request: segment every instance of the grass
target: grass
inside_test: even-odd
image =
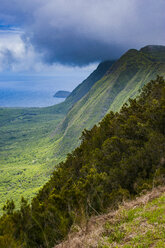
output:
[[[16,203],[16,207],[18,208],[21,195],[30,199],[35,195],[38,191],[48,180],[52,171],[57,163],[65,158],[65,154],[60,151],[56,157],[55,152],[62,137],[57,132],[57,136],[54,135],[56,129],[59,124],[73,104],[86,94],[93,84],[101,78],[113,63],[113,61],[106,61],[108,62],[101,63],[95,71],[75,89],[65,101],[57,105],[45,108],[20,108],[15,109],[9,108],[0,108],[0,213],[2,213],[1,209],[7,199],[13,198]],[[72,140],[69,140],[68,146],[70,146]],[[78,140],[79,135],[75,134]]]
[[[109,73],[100,80],[96,82],[93,86],[84,97],[77,102],[68,113],[65,118],[59,130],[61,133],[60,140],[58,140],[58,146],[56,151],[56,155],[59,156],[61,149],[65,155],[79,145],[79,138],[84,128],[90,129],[96,124],[110,111],[119,111],[123,104],[128,101],[129,98],[134,98],[139,94],[139,90],[147,83],[152,79],[156,78],[157,74],[165,76],[164,68],[164,63],[156,60],[154,62],[150,56],[136,50],[130,50],[125,54],[110,68]]]
[[[7,199],[11,199],[15,200],[17,208],[19,205],[19,201],[22,195],[29,199],[33,197],[49,178],[52,171],[57,161],[54,155],[54,142],[51,137],[51,133],[57,126],[63,117],[63,114],[54,114],[49,108],[41,109],[5,109],[3,107],[0,111],[0,206],[1,210]]]
[[[126,209],[121,210],[118,214],[120,217],[116,219],[116,223],[107,222],[104,227],[104,232],[103,232],[99,247],[101,248],[112,247],[120,247],[129,248],[133,247],[140,248],[147,248],[152,247],[163,248],[165,245],[165,192],[163,195],[146,204],[146,205],[134,207],[134,208],[130,210]],[[106,243],[102,245],[101,243]]]
[[[157,59],[157,53],[152,54],[152,59],[150,56],[136,50],[131,50],[124,55],[110,68],[109,72],[105,77],[101,78],[105,71],[112,62],[105,62],[85,80],[82,84],[78,86],[64,102],[52,107],[44,108],[30,108],[16,109],[0,108],[0,210],[7,199],[14,199],[18,208],[21,195],[30,199],[39,189],[48,180],[52,170],[57,163],[65,158],[66,154],[74,149],[80,143],[79,138],[84,128],[90,129],[96,124],[111,110],[118,111],[121,107],[130,97],[134,97],[138,94],[138,90],[151,79],[155,78],[157,74],[165,76],[163,59]],[[153,60],[154,55],[156,59]],[[62,121],[65,115],[64,121]]]
[[[153,190],[142,195],[133,200],[128,201],[119,206],[118,210],[109,210],[108,213],[90,218],[89,220],[80,227],[72,228],[67,240],[60,244],[54,247],[57,248],[70,248],[68,247],[77,248],[75,247],[92,248],[96,247],[99,248],[150,248],[154,247],[159,248],[165,248],[165,187],[161,187],[155,188]]]

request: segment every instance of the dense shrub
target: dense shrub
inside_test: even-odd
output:
[[[128,103],[124,105],[119,113],[110,112],[98,125],[93,127],[90,131],[84,129],[81,139],[81,145],[68,155],[66,161],[58,165],[50,180],[42,189],[29,205],[26,200],[22,198],[20,211],[14,211],[14,203],[8,201],[4,208],[5,212],[0,221],[0,247],[27,247],[31,248],[35,247],[51,247],[65,237],[73,223],[80,223],[88,218],[93,214],[99,214],[108,208],[117,206],[118,202],[125,198],[132,197],[137,194],[142,190],[147,189],[164,182],[165,167],[165,82],[162,77],[157,77],[157,79],[148,83],[143,89],[139,98],[135,99],[130,99]]]

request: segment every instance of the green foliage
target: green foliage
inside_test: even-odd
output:
[[[165,239],[165,219],[164,215],[165,209],[165,194],[161,195],[163,196],[158,197],[150,202],[143,205],[142,202],[140,208],[137,204],[133,209],[129,209],[122,207],[118,212],[118,216],[111,221],[106,222],[104,226],[104,230],[101,237],[99,241],[99,246],[97,246],[101,248],[120,247],[128,248],[137,247],[137,248],[142,247],[142,248],[151,247],[163,248]]]
[[[16,109],[0,108],[0,206],[0,215],[2,207],[6,200],[13,198],[15,202],[16,208],[18,208],[21,195],[23,195],[30,200],[48,180],[52,171],[57,164],[65,159],[67,153],[72,151],[80,142],[79,138],[84,128],[88,129],[92,128],[94,124],[98,123],[110,110],[117,111],[122,107],[123,103],[128,102],[129,97],[134,97],[138,94],[138,90],[152,78],[155,78],[157,74],[165,75],[163,55],[162,51],[163,47],[156,47],[153,49],[144,49],[140,51],[131,49],[116,62],[108,61],[101,63],[95,71],[74,90],[65,101],[57,105],[45,108],[30,108]],[[137,125],[141,124],[133,114],[125,127],[129,136],[132,131],[137,136],[141,136],[145,137],[147,135],[145,125],[143,122],[143,128]],[[116,150],[105,158],[110,161],[117,157],[119,160],[123,153]],[[94,135],[96,128],[87,134],[94,137],[92,143],[99,145],[102,141],[98,136]],[[156,126],[158,120],[162,126],[162,130],[164,127],[157,108],[157,115],[150,121]],[[119,141],[124,150],[127,144],[120,138]],[[107,128],[108,132],[113,132],[106,125],[110,125],[105,122],[105,127],[101,126],[103,130]],[[156,106],[156,99],[151,103],[154,109]],[[96,148],[96,155],[103,156]],[[107,142],[105,149],[110,149]],[[106,137],[105,131],[101,133]],[[107,122],[109,123],[108,117]]]
[[[4,211],[9,215],[11,215],[13,212],[15,208],[15,205],[13,200],[9,201],[8,199],[5,205],[4,204],[3,211]]]
[[[48,180],[52,171],[57,163],[65,158],[64,154],[60,153],[58,157],[54,155],[58,145],[58,142],[55,143],[55,136],[59,136],[57,127],[71,107],[87,93],[94,83],[100,79],[114,62],[112,61],[107,61],[100,64],[96,70],[73,91],[67,99],[63,102],[54,106],[43,108],[0,108],[0,214],[2,213],[1,209],[7,199],[13,198],[16,204],[16,208],[18,208],[21,196],[22,194],[30,200]]]
[[[165,118],[164,112],[165,106],[165,82],[162,77],[157,77],[156,81],[151,81],[143,90],[139,98],[130,100],[128,105],[124,105],[119,113],[110,112],[98,125],[93,127],[91,131],[85,130],[81,136],[82,141],[79,147],[69,154],[65,162],[60,163],[53,173],[51,178],[33,199],[30,206],[25,199],[22,199],[20,210],[10,211],[0,219],[0,235],[4,241],[10,234],[14,243],[21,243],[23,247],[33,248],[40,247],[52,247],[67,235],[72,224],[80,223],[94,214],[99,214],[106,211],[107,207],[115,208],[119,202],[126,198],[131,197],[137,194],[143,189],[152,187],[156,184],[163,183],[165,174],[165,132],[164,128]],[[125,234],[122,229],[119,228],[114,230],[113,234],[110,241],[120,242]],[[12,227],[10,232],[3,231],[4,225]],[[128,215],[128,222],[134,218],[134,213],[130,212]],[[144,216],[151,222],[157,217]],[[152,236],[149,232],[147,236]]]
[[[56,114],[48,108],[42,109],[15,109],[1,108],[0,111],[0,213],[2,213],[2,207],[7,199],[13,198],[17,209],[19,205],[21,194],[30,199],[38,192],[39,188],[45,184],[48,180],[51,173],[54,168],[55,158],[53,153],[54,145],[51,136],[52,130],[54,130],[62,119],[64,115],[60,114]]]
[[[151,49],[143,49],[139,51],[132,49],[127,52],[118,60],[112,65],[104,76],[105,77],[100,78],[80,100],[76,102],[67,114],[63,121],[59,127],[57,136],[55,136],[56,142],[57,144],[55,152],[55,156],[60,156],[62,150],[65,155],[70,152],[81,143],[78,139],[85,128],[90,129],[104,117],[108,113],[111,111],[119,111],[124,103],[128,102],[129,98],[135,98],[139,94],[139,90],[147,83],[152,79],[156,78],[157,74],[165,77],[165,69],[164,71],[165,62],[165,53],[161,53],[163,48],[165,50],[164,46],[160,47],[156,45],[154,51],[151,55]],[[160,54],[162,54],[161,56],[164,60],[160,60]],[[132,125],[134,124],[132,119]]]

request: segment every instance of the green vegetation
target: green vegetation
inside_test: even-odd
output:
[[[95,83],[103,77],[107,71],[114,63],[114,61],[107,61],[100,63],[96,69],[91,73],[87,79],[86,79],[74,89],[71,93],[66,99],[65,101],[57,105],[50,107],[55,113],[64,113],[66,114],[74,105],[77,102],[84,96],[85,96]]]
[[[150,45],[148,46],[147,46],[141,49],[140,51],[141,51],[146,54],[147,54],[151,57],[152,57],[153,62],[154,61],[156,57],[156,60],[161,62],[165,62],[165,46]]]
[[[4,214],[0,220],[0,247],[26,247],[30,248],[45,247],[52,247],[65,237],[73,224],[82,222],[87,219],[92,215],[104,212],[108,208],[117,206],[119,202],[126,198],[131,198],[145,189],[149,189],[164,182],[165,168],[165,131],[164,127],[165,119],[165,82],[162,77],[157,77],[156,81],[152,81],[144,87],[140,97],[136,99],[129,100],[129,104],[125,104],[119,113],[115,113],[111,112],[105,116],[98,126],[94,126],[90,131],[84,130],[81,139],[81,145],[68,155],[66,161],[59,164],[51,178],[33,199],[31,205],[22,197],[20,210],[14,210],[14,201],[8,201],[4,207]],[[111,239],[119,242],[124,238],[124,233],[120,230],[116,229]],[[156,213],[152,216],[144,211],[143,215],[150,222],[154,221],[158,213]],[[134,220],[135,212],[130,212],[127,217],[128,221]],[[148,231],[148,236],[151,238],[152,233]],[[137,239],[140,240],[142,236],[138,236]],[[161,209],[160,214],[164,211]]]
[[[165,46],[154,46],[154,49],[150,50],[150,46],[144,48],[139,51],[132,49],[126,53],[118,60],[114,63],[106,73],[106,75],[94,84],[87,94],[78,101],[67,114],[64,120],[61,124],[58,129],[57,135],[55,135],[54,139],[57,140],[57,148],[55,153],[58,158],[61,154],[61,150],[63,151],[63,155],[71,151],[80,144],[80,141],[78,140],[84,128],[90,129],[104,117],[108,113],[112,110],[113,111],[119,111],[123,104],[128,101],[129,97],[134,98],[139,94],[139,91],[142,87],[144,85],[152,79],[155,79],[157,75],[165,76],[165,53],[161,53],[163,48],[165,51]],[[155,51],[151,55],[151,51]]]
[[[70,102],[75,103],[79,101],[84,96],[85,96],[95,83],[102,78],[109,69],[113,65],[115,61],[105,61],[101,63],[100,63],[94,72],[91,73],[90,76],[79,85],[73,91],[67,99],[67,102]]]
[[[14,199],[18,208],[20,200],[22,195],[30,200],[39,190],[48,180],[52,171],[57,163],[61,160],[65,158],[65,154],[60,154],[61,156],[55,156],[56,145],[53,135],[59,124],[63,119],[67,112],[73,105],[77,101],[90,89],[95,82],[101,78],[113,63],[110,61],[105,61],[107,62],[101,63],[95,71],[75,89],[65,101],[55,106],[44,108],[19,108],[15,109],[7,108],[0,108],[0,213],[2,213],[1,209],[7,199]]]
[[[32,108],[16,109],[0,108],[0,203],[1,208],[7,199],[14,198],[17,208],[22,194],[28,199],[32,198],[44,183],[48,181],[50,175],[55,166],[61,161],[65,159],[67,153],[72,151],[80,142],[79,138],[84,128],[89,129],[95,124],[99,122],[104,116],[112,110],[119,111],[123,104],[128,101],[129,97],[134,97],[139,93],[139,89],[151,79],[156,78],[156,74],[165,75],[164,66],[165,50],[164,46],[147,46],[139,51],[131,49],[125,54],[115,63],[111,61],[102,62],[95,71],[85,80],[67,97],[65,101],[57,105],[46,108]]]
[[[32,198],[39,189],[48,180],[52,170],[54,169],[55,157],[53,153],[54,145],[51,136],[51,130],[54,130],[62,119],[64,115],[60,114],[54,114],[47,108],[45,111],[37,109],[6,109],[0,109],[0,180],[0,197],[1,195],[0,204],[1,212],[3,206],[7,199],[13,198],[16,202],[17,207],[22,194],[23,195],[28,198]]]
[[[134,206],[134,209],[121,208],[118,212],[113,221],[106,222],[102,236],[102,238],[99,242],[98,248],[111,248],[115,247],[132,248],[132,247],[139,248],[148,248],[150,247],[163,248],[165,244],[165,214],[164,216],[165,210],[165,193],[159,197],[148,203],[141,206]]]

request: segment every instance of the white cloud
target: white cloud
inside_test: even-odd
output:
[[[65,72],[66,76],[75,73],[79,73],[81,69],[76,66],[74,68],[69,66],[65,66],[61,64],[57,63],[52,64],[44,63],[43,56],[41,53],[37,53],[32,45],[29,40],[24,40],[24,33],[21,29],[15,28],[7,30],[0,30],[0,71],[24,72],[28,72],[36,74],[39,73],[47,75],[60,75]],[[97,64],[91,64],[82,68],[83,73],[88,73],[92,71],[96,68]]]
[[[38,58],[31,44],[30,43],[27,45],[22,38],[23,32],[22,30],[13,28],[14,29],[4,30],[0,30],[0,70],[9,70],[13,71],[30,70],[32,69],[32,64],[34,64]]]
[[[44,63],[42,55],[36,52],[30,42],[29,42],[23,38],[24,33],[21,29],[17,29],[13,29],[5,30],[0,30],[0,70],[1,74],[0,85],[0,89],[7,88],[12,89],[14,88],[27,90],[29,87],[34,90],[40,88],[41,90],[53,92],[56,87],[60,89],[65,89],[71,90],[77,86],[83,80],[97,67],[97,64],[91,64],[82,68],[77,66],[73,67],[67,66],[60,64],[55,63],[53,64]],[[30,83],[32,79],[33,83]]]

